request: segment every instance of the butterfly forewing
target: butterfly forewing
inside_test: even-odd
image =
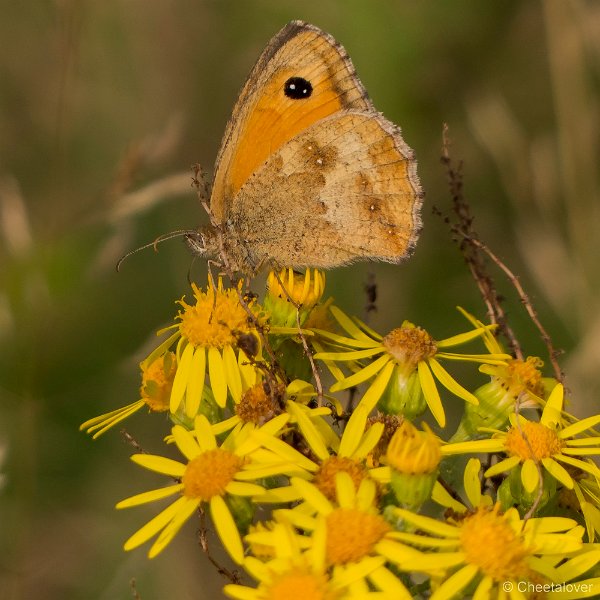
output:
[[[371,105],[364,88],[356,76],[352,63],[342,47],[329,35],[312,25],[297,21],[287,25],[272,39],[253,69],[240,94],[227,127],[216,163],[211,205],[211,211],[218,222],[223,222],[230,207],[243,184],[281,146],[318,121],[334,113],[348,109],[370,110]]]

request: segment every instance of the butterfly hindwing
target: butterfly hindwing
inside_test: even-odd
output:
[[[240,189],[227,215],[229,237],[245,247],[245,261],[256,266],[267,258],[280,265],[300,267],[306,266],[331,267],[365,259],[398,262],[410,253],[420,230],[419,211],[422,199],[413,153],[403,140],[399,129],[376,111],[341,111],[317,122],[280,146]]]

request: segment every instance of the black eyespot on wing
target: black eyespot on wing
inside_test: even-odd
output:
[[[287,97],[297,100],[300,99],[305,99],[311,96],[313,88],[309,81],[301,77],[291,77],[284,83],[284,92]]]

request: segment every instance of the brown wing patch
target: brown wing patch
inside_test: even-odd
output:
[[[308,165],[312,165],[314,169],[318,170],[324,173],[330,171],[336,167],[338,160],[338,151],[336,147],[332,146],[323,146],[313,138],[310,138],[302,144],[299,158]]]
[[[211,208],[217,220],[222,221],[235,195],[252,174],[275,152],[284,144],[315,123],[341,110],[352,109],[370,110],[372,106],[350,60],[344,50],[332,37],[313,26],[294,21],[274,37],[259,59],[240,94],[225,133],[217,161],[211,203]],[[285,95],[285,84],[291,77],[298,77],[308,81],[313,91],[305,98],[293,98]]]

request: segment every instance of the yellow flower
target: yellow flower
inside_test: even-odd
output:
[[[304,274],[296,272],[290,268],[281,270],[278,274],[272,271],[268,274],[267,285],[267,294],[264,301],[265,309],[269,312],[272,325],[286,327],[297,327],[297,306],[299,311],[298,318],[301,326],[311,311],[322,297],[325,287],[325,273],[316,269],[307,269]]]
[[[380,513],[377,507],[377,488],[374,480],[364,479],[356,488],[349,473],[339,472],[336,476],[335,496],[333,501],[327,498],[317,486],[300,478],[292,478],[291,484],[305,501],[308,510],[287,509],[274,511],[275,521],[293,524],[300,532],[300,540],[319,545],[324,541],[324,563],[345,580],[363,581],[382,591],[390,598],[412,598],[398,577],[385,566],[388,561],[401,566],[404,560],[417,556],[419,552],[394,540],[392,527]],[[253,540],[274,546],[278,541],[269,531],[259,537],[252,536]]]
[[[130,537],[123,546],[125,550],[133,549],[159,534],[149,552],[149,557],[153,558],[164,549],[191,515],[202,505],[208,505],[213,523],[222,542],[234,561],[242,563],[244,553],[238,527],[225,498],[229,496],[247,498],[263,493],[262,486],[247,481],[264,477],[264,467],[277,472],[273,467],[277,462],[276,458],[268,462],[259,462],[251,455],[258,447],[253,441],[249,443],[247,432],[243,429],[232,432],[219,446],[210,423],[203,414],[195,418],[195,428],[193,434],[178,424],[172,428],[172,434],[177,446],[188,462],[184,463],[160,456],[145,454],[135,454],[130,458],[139,465],[152,471],[176,478],[178,482],[172,485],[136,495],[119,502],[117,508],[131,507],[162,499],[177,494],[179,498]],[[283,415],[271,421],[265,426],[272,436],[287,423],[287,415]]]
[[[406,321],[400,326],[382,337],[357,319],[352,320],[333,305],[330,310],[343,329],[352,337],[345,337],[320,330],[314,332],[344,350],[337,352],[319,352],[314,357],[327,362],[344,361],[350,364],[380,356],[348,377],[340,378],[337,371],[332,371],[338,380],[331,388],[333,392],[353,387],[375,377],[361,402],[371,411],[379,401],[385,412],[394,414],[401,413],[410,419],[422,413],[427,405],[440,426],[445,426],[445,414],[441,399],[435,383],[435,378],[449,391],[468,402],[478,404],[478,399],[455,380],[442,366],[438,359],[480,362],[499,365],[510,357],[505,354],[459,354],[445,350],[468,342],[481,336],[489,327],[482,327],[439,341],[433,339],[425,330]]]
[[[380,592],[371,592],[363,588],[356,594],[355,589],[360,587],[360,581],[355,580],[361,575],[354,573],[355,579],[349,578],[347,573],[330,569],[326,561],[326,536],[313,536],[308,549],[289,522],[274,523],[271,530],[253,533],[248,536],[251,548],[258,544],[265,548],[269,548],[273,558],[266,562],[253,556],[246,557],[242,567],[259,583],[256,588],[233,584],[226,585],[223,590],[226,595],[237,600],[354,600],[379,600],[383,597]],[[393,597],[402,600],[411,596],[399,595]]]
[[[537,357],[530,356],[525,359],[508,358],[504,364],[481,364],[479,371],[490,376],[490,381],[475,390],[474,394],[479,401],[479,405],[469,404],[465,405],[465,411],[458,428],[450,441],[459,443],[476,437],[480,427],[502,428],[508,421],[510,414],[514,412],[517,405],[521,409],[529,407],[541,407],[545,404],[546,389],[551,389],[557,382],[549,378],[544,378],[540,369],[544,363]],[[483,341],[490,354],[501,354],[504,350],[490,330],[483,332]],[[483,323],[459,307],[460,312],[476,327],[484,327]]]
[[[146,405],[152,412],[163,412],[169,410],[169,400],[176,370],[176,364],[175,355],[171,352],[165,352],[157,357],[154,351],[148,358],[140,363],[142,374],[142,384],[140,390],[140,399],[133,403],[110,412],[90,419],[80,426],[80,430],[84,430],[88,433],[94,433],[93,439],[95,439]]]
[[[478,507],[445,522],[440,521],[399,508],[393,511],[398,518],[418,530],[418,534],[397,532],[396,539],[430,550],[404,562],[403,568],[429,574],[441,583],[431,596],[431,600],[446,600],[465,597],[496,599],[534,597],[522,595],[533,587],[554,584],[561,584],[578,578],[600,561],[600,550],[582,545],[581,539],[583,531],[573,520],[559,517],[532,518],[526,521],[521,520],[515,508],[503,513],[498,504],[491,506],[481,502]],[[582,594],[568,595],[569,598],[591,597],[600,592],[600,580],[593,579],[576,583]]]
[[[430,498],[431,492],[438,475],[438,469],[441,458],[440,441],[424,423],[424,431],[418,430],[406,419],[396,431],[389,443],[386,455],[386,461],[391,469],[391,486],[397,500],[402,506],[416,510],[426,501]]]
[[[588,542],[594,542],[600,535],[600,486],[597,479],[585,473],[583,477],[573,477],[574,486],[572,490],[565,488],[561,489],[559,493],[559,504],[563,506],[565,505],[583,515],[586,526],[588,538]]]
[[[281,440],[270,438],[257,432],[257,438],[264,447],[279,455],[282,459],[303,469],[312,476],[312,483],[329,499],[335,498],[336,477],[339,472],[347,473],[357,488],[363,479],[369,478],[380,483],[386,483],[390,481],[391,474],[388,466],[372,468],[367,465],[367,457],[377,444],[385,427],[382,422],[374,423],[366,428],[367,416],[363,410],[355,410],[348,422],[341,437],[324,419],[311,415],[310,409],[300,404],[288,401],[287,410],[310,450],[313,460]],[[288,502],[301,499],[292,487],[273,488],[258,499],[262,502]]]
[[[316,397],[316,392],[311,384],[300,380],[294,380],[286,387],[280,382],[272,377],[262,377],[257,374],[256,384],[244,389],[241,399],[234,407],[235,414],[227,419],[213,424],[213,432],[218,435],[242,426],[246,423],[252,423],[258,427],[279,415],[283,413],[287,401],[301,404],[309,418],[313,418],[330,414],[330,409],[326,407],[309,408],[304,406],[310,399]],[[295,423],[297,419],[288,412],[289,423]]]
[[[243,381],[255,379],[255,371],[244,351],[248,346],[248,336],[254,336],[258,342],[258,334],[246,309],[240,302],[238,294],[241,290],[242,281],[236,288],[224,289],[221,277],[215,288],[210,277],[206,293],[192,283],[195,303],[189,304],[183,299],[178,302],[183,308],[177,316],[179,322],[161,331],[177,329],[161,346],[168,348],[177,341],[177,369],[170,399],[170,411],[177,414],[183,404],[186,417],[192,419],[197,413],[204,394],[205,375],[208,370],[211,391],[218,406],[224,408],[229,391],[235,403],[241,398]],[[247,307],[256,320],[264,320],[254,299],[246,299]],[[259,347],[257,342],[252,349]]]
[[[576,457],[600,455],[600,437],[592,436],[581,438],[577,436],[600,423],[600,415],[590,417],[567,426],[563,425],[562,413],[564,390],[562,384],[556,384],[546,404],[539,422],[530,421],[521,416],[511,415],[511,427],[506,432],[493,430],[493,438],[444,445],[442,452],[447,455],[466,453],[504,453],[507,457],[491,467],[485,473],[485,477],[490,477],[519,468],[521,481],[526,492],[531,495],[536,491],[540,482],[538,465],[568,489],[573,489],[574,483],[571,474],[560,463],[577,468],[596,477],[600,477],[600,468]]]

